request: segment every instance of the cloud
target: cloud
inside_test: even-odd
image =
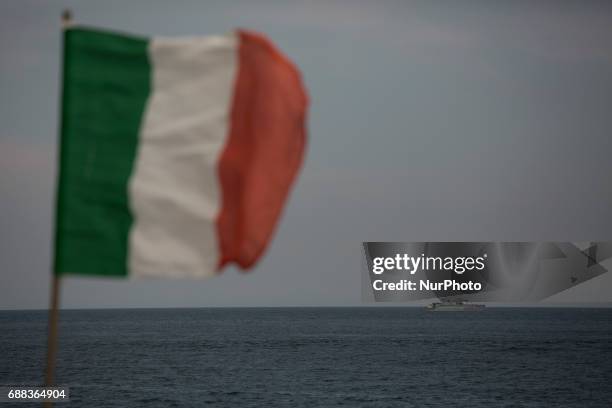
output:
[[[592,3],[575,7],[550,3],[538,3],[528,7],[508,7],[480,10],[477,17],[470,19],[465,26],[469,29],[472,39],[477,40],[481,46],[490,50],[499,49],[508,52],[519,52],[528,57],[536,57],[566,62],[595,61],[612,63],[611,40],[611,19],[609,13],[605,13]]]
[[[577,7],[547,3],[538,3],[526,7],[520,4],[499,4],[489,7],[479,7],[467,12],[450,9],[436,11],[434,6],[367,2],[331,2],[302,2],[298,4],[280,3],[247,3],[226,10],[227,17],[244,23],[255,22],[297,30],[316,31],[330,35],[330,40],[336,35],[349,33],[359,42],[377,43],[379,47],[395,48],[402,52],[455,53],[474,51],[477,57],[485,58],[487,53],[501,49],[529,56],[565,61],[595,60],[610,63],[612,59],[610,48],[610,14],[601,11],[595,3]]]
[[[0,171],[5,172],[40,170],[51,168],[55,158],[54,147],[41,143],[23,142],[5,138],[9,140],[0,140]]]

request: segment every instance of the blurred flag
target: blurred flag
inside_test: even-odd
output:
[[[57,203],[55,274],[178,277],[203,277],[215,274],[226,264],[235,263],[244,268],[252,267],[267,246],[303,157],[306,138],[305,123],[307,96],[297,69],[270,41],[260,34],[244,31],[222,36],[183,38],[142,38],[95,30],[73,27],[65,30],[60,169]]]

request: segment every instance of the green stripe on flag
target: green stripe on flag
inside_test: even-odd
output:
[[[60,168],[57,201],[55,257],[54,270],[56,274],[126,275],[129,235],[132,219],[128,196],[128,181],[132,172],[138,141],[138,136],[150,88],[151,72],[147,51],[148,40],[79,28],[65,30],[64,39],[64,64]]]

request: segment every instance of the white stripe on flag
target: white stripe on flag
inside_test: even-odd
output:
[[[200,277],[214,275],[219,259],[219,248],[215,221],[220,209],[220,187],[217,171],[217,164],[229,131],[229,119],[237,59],[237,38],[233,34],[228,36],[184,39],[153,39],[149,46],[149,53],[152,69],[152,87],[140,132],[140,139],[129,189],[130,204],[135,219],[130,233],[129,263],[129,276]]]

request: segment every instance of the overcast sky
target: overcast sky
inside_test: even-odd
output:
[[[367,240],[401,241],[496,240],[612,240],[612,2],[376,1],[275,2],[271,1],[34,1],[12,0],[0,4],[0,309],[46,308],[48,304],[57,144],[61,8],[70,7],[77,23],[150,35],[216,34],[243,27],[265,32],[301,67],[311,98],[308,153],[303,169],[270,248],[254,270],[245,275],[230,267],[222,276],[200,281],[133,281],[68,277],[63,288],[63,307],[268,306],[313,305],[351,305],[360,304],[360,242]],[[593,301],[612,301],[612,272],[581,291]]]

